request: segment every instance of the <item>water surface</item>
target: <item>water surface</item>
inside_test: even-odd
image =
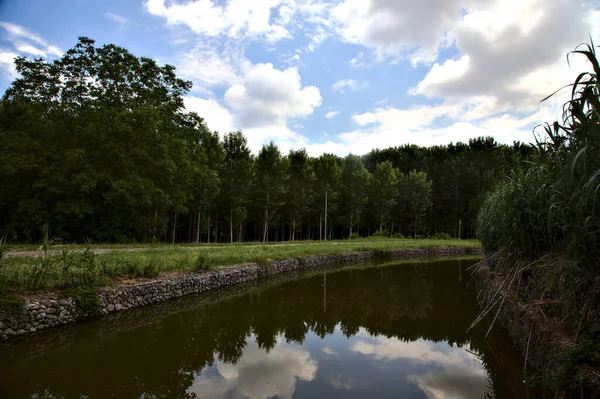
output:
[[[534,398],[540,395],[523,384],[523,359],[515,351],[503,330],[495,326],[485,340],[489,321],[468,332],[467,328],[478,315],[475,286],[466,269],[476,262],[472,259],[404,263],[350,268],[293,276],[285,276],[250,287],[237,287],[182,299],[155,306],[118,313],[67,328],[17,340],[0,348],[0,398],[366,398]]]

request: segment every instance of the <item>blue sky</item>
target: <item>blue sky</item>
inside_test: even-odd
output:
[[[78,36],[89,36],[99,44],[115,43],[138,55],[175,65],[180,76],[193,81],[195,86],[186,99],[186,107],[202,115],[211,129],[224,133],[238,128],[244,131],[254,152],[271,139],[285,152],[291,148],[305,147],[313,156],[324,152],[364,154],[372,149],[405,144],[430,145],[461,141],[481,135],[493,135],[499,142],[533,141],[532,128],[540,122],[555,120],[564,95],[540,106],[539,100],[569,81],[587,66],[579,59],[568,66],[564,55],[590,36],[598,38],[600,15],[597,3],[580,0],[361,0],[45,0],[0,0],[0,90],[4,91],[16,76],[12,62],[15,56],[55,58],[75,44]]]

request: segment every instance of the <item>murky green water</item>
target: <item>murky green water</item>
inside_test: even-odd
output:
[[[523,358],[516,353],[503,331],[497,327],[484,339],[490,321],[466,333],[468,327],[478,314],[475,287],[466,269],[474,260],[445,260],[336,270],[310,274],[294,280],[289,275],[245,291],[238,287],[201,296],[191,297],[143,309],[122,312],[65,329],[19,340],[0,348],[0,398],[293,398],[511,398],[541,397],[523,384]]]

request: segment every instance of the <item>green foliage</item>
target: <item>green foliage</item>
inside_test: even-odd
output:
[[[212,267],[207,256],[204,254],[198,254],[195,259],[194,262],[193,266],[193,270],[198,271],[203,271],[210,270]]]
[[[61,291],[61,297],[70,297],[74,298],[77,304],[85,316],[93,316],[98,314],[100,308],[99,295],[100,291],[99,287],[93,286],[85,286],[85,285]]]
[[[384,230],[379,230],[375,232],[371,235],[371,237],[378,238],[387,238],[389,237],[389,233],[387,230],[383,229]]]
[[[15,314],[21,312],[25,304],[25,300],[22,296],[13,294],[0,290],[0,312],[4,312],[10,314]]]
[[[361,238],[359,234],[360,233],[354,232],[349,235],[349,239],[357,239]]]
[[[597,206],[600,183],[600,87],[598,76],[600,69],[593,45],[589,45],[583,50],[575,50],[573,54],[585,55],[592,66],[594,71],[580,74],[572,86],[571,100],[565,104],[562,123],[556,122],[544,126],[545,138],[536,138],[538,152],[528,169],[516,171],[509,180],[499,185],[485,201],[479,215],[477,232],[485,247],[489,249],[501,248],[532,258],[546,252],[562,249],[568,251],[578,267],[589,273],[597,273],[600,254],[600,213]]]
[[[264,241],[346,237],[355,231],[364,236],[379,228],[408,235],[437,231],[455,234],[459,218],[463,223],[463,236],[473,237],[475,218],[487,191],[510,169],[539,150],[519,143],[510,146],[500,145],[489,137],[474,138],[467,142],[433,147],[404,146],[373,151],[363,157],[349,155],[343,159],[330,153],[311,159],[303,148],[283,156],[272,142],[254,157],[242,132],[211,132],[201,116],[184,110],[183,100],[192,83],[177,78],[174,67],[133,55],[123,48],[110,44],[97,47],[93,40],[83,37],[58,60],[16,58],[18,76],[2,98],[0,109],[0,235],[9,235],[14,242],[38,242],[47,225],[54,234],[69,242],[191,242]]]
[[[430,239],[443,240],[449,240],[453,238],[447,233],[441,232],[437,232],[430,236]]]
[[[394,233],[391,237],[391,238],[398,239],[403,239],[406,237],[403,234],[399,233]]]

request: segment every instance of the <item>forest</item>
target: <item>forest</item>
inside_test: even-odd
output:
[[[14,242],[39,242],[46,232],[68,242],[218,242],[308,240],[325,240],[371,236],[448,237],[470,238],[475,236],[477,215],[488,192],[512,170],[518,169],[539,150],[535,146],[517,142],[503,146],[490,137],[473,138],[468,142],[423,148],[412,145],[376,150],[362,156],[325,154],[312,158],[305,149],[295,149],[284,155],[272,141],[253,155],[242,132],[212,132],[199,114],[185,111],[184,98],[193,84],[177,77],[173,65],[159,66],[154,60],[133,55],[126,49],[110,44],[97,47],[92,39],[80,37],[78,43],[58,60],[16,58],[17,77],[5,93],[0,104],[0,235]]]

